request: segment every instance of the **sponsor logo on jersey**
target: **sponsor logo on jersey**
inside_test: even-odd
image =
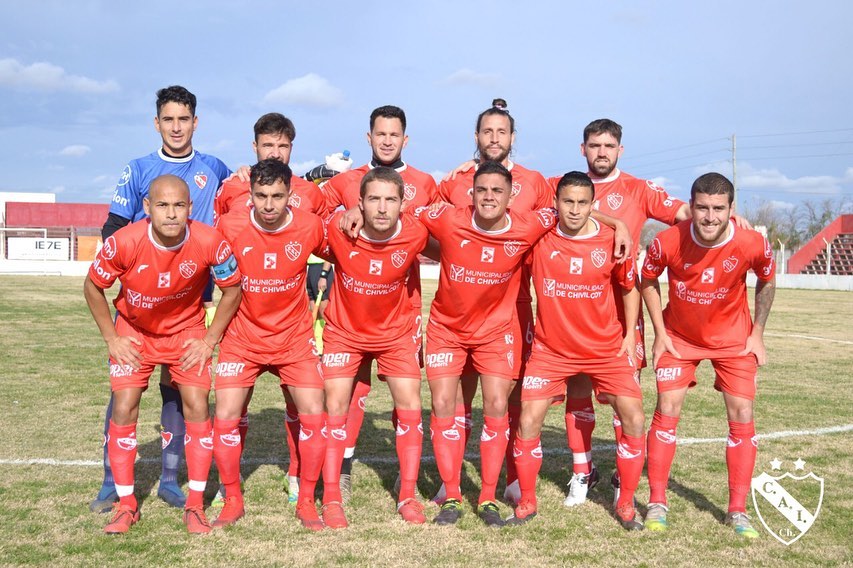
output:
[[[512,197],[515,197],[521,193],[522,187],[520,183],[515,181],[512,182],[511,193]]]
[[[653,191],[661,193],[665,193],[665,189],[659,186],[652,181],[647,179],[646,184],[649,189],[653,190]]]
[[[241,289],[246,292],[249,291],[249,280],[248,276],[244,275],[242,277]]]
[[[444,430],[442,432],[443,437],[451,441],[457,441],[461,439],[459,431],[455,427],[450,429]]]
[[[97,257],[93,263],[92,267],[96,274],[109,281],[112,277],[112,273],[108,272],[101,267],[101,257]]]
[[[197,264],[191,260],[184,260],[179,266],[179,271],[182,276],[186,279],[190,279],[196,272],[197,268]]]
[[[679,280],[676,284],[676,296],[681,300],[686,300],[687,294],[687,288],[685,283]]]
[[[556,281],[553,279],[544,278],[543,283],[543,295],[546,297],[555,297]]]
[[[313,435],[313,431],[305,428],[304,427],[300,427],[299,436],[299,440],[304,442],[305,441],[309,440]]]
[[[241,437],[238,429],[234,429],[231,434],[220,434],[219,438],[222,443],[226,446],[235,447],[239,445],[241,441]]]
[[[492,247],[487,247],[483,246],[481,252],[481,262],[488,263],[493,263],[494,259],[495,249]]]
[[[505,337],[505,344],[508,345],[513,345],[514,343],[514,334],[509,333],[511,334],[505,334],[504,339]]]
[[[296,261],[300,256],[302,252],[302,244],[298,242],[290,242],[285,245],[284,249],[287,256],[291,261]]]
[[[520,249],[520,245],[523,244],[518,241],[508,241],[503,244],[505,254],[509,257],[513,257]]]
[[[692,263],[684,263],[683,266],[683,270],[688,270],[692,265]]]
[[[227,242],[223,240],[219,245],[217,249],[216,256],[216,263],[221,264],[225,262],[232,254],[231,247]]]
[[[141,272],[149,267],[149,265],[145,264],[141,264],[137,269],[137,274],[141,273]]]
[[[764,240],[764,254],[766,258],[773,258],[773,251],[769,241],[765,239]]]
[[[543,453],[541,445],[538,445],[537,447],[532,450],[531,451],[531,456],[538,459],[542,459],[543,455]]]
[[[450,278],[452,281],[463,282],[464,278],[465,271],[464,267],[455,265],[451,263],[450,266]]]
[[[198,188],[202,189],[206,186],[208,178],[206,174],[199,172],[194,175],[193,179]]]
[[[550,384],[550,380],[542,377],[528,375],[523,378],[522,388],[529,390],[539,390],[543,389]]]
[[[484,426],[481,433],[480,440],[482,442],[489,442],[497,437],[497,432],[490,430]]]
[[[162,272],[164,273],[159,273],[158,278],[158,285],[157,283],[158,288],[166,288],[170,287],[170,272]]]
[[[133,367],[129,365],[123,365],[112,363],[109,369],[109,376],[114,378],[125,377],[130,377],[133,373]]]
[[[623,204],[623,198],[619,193],[615,193],[607,196],[607,202],[610,209],[615,211]]]
[[[376,259],[371,259],[369,263],[369,275],[382,275],[382,268],[383,264],[382,260]]]
[[[248,246],[243,248],[241,255],[244,256],[251,250],[254,248],[252,246]]]
[[[460,248],[464,248],[465,245],[470,243],[471,241],[467,239],[462,239],[460,243]]]
[[[126,288],[127,292],[126,296],[128,301],[131,306],[138,307],[142,307],[142,292],[137,292]]]
[[[407,259],[408,255],[407,251],[403,250],[397,250],[391,254],[391,260],[392,264],[395,268],[399,268],[403,266]]]
[[[558,255],[560,254],[560,251],[552,251],[550,254],[550,255],[549,259],[553,259]]]
[[[657,260],[661,259],[661,254],[662,250],[661,248],[661,244],[658,238],[655,238],[650,244],[648,248],[648,255],[650,259]]]
[[[715,271],[714,267],[711,267],[703,269],[701,277],[701,283],[706,284],[710,284],[714,283]]]
[[[117,252],[117,244],[114,236],[109,236],[104,242],[102,248],[100,252],[104,259],[110,260],[114,257]]]
[[[628,446],[623,443],[619,443],[617,447],[617,454],[619,458],[626,459],[634,459],[640,456],[641,452],[640,450],[632,451]]]
[[[288,202],[289,205],[298,209],[301,205],[301,197],[295,193],[291,193]]]
[[[161,446],[164,451],[170,444],[173,438],[173,433],[166,431],[161,431]]]
[[[570,257],[569,269],[570,267],[569,273],[572,274],[579,275],[583,273],[583,259],[578,257]]]
[[[276,269],[277,265],[277,253],[264,253],[264,270],[272,270]]]
[[[404,424],[398,423],[396,429],[396,436],[404,436],[409,432],[410,428],[410,426]]]
[[[358,252],[360,251],[351,251],[349,254],[349,258],[351,259],[360,253]]]
[[[217,377],[236,377],[244,371],[246,364],[239,362],[218,362],[216,368],[215,373]]]
[[[674,381],[680,377],[682,373],[682,369],[679,367],[661,367],[656,370],[656,380],[659,382],[665,382]]]
[[[663,443],[671,445],[676,443],[677,439],[676,435],[669,431],[661,430],[656,430],[656,438]]]
[[[406,183],[404,185],[404,200],[410,201],[414,199],[416,195],[417,191],[416,187],[412,184]]]
[[[138,443],[135,433],[131,433],[128,437],[121,437],[117,439],[116,443],[122,450],[129,451],[133,450],[137,447]]]
[[[737,266],[739,262],[736,256],[733,255],[723,261],[723,268],[724,272],[729,273],[733,271]]]
[[[126,185],[130,180],[132,176],[132,171],[130,166],[128,163],[123,170],[117,185],[122,186]],[[123,205],[127,204],[125,198],[125,202]]]
[[[605,250],[600,248],[597,248],[591,251],[590,255],[593,265],[597,268],[601,268],[605,263],[607,258],[607,254]]]
[[[351,353],[324,353],[322,358],[322,362],[325,367],[342,367],[349,363],[351,358]]]
[[[354,278],[346,274],[341,271],[339,271],[341,278],[343,284],[346,289],[352,291],[354,288]]]
[[[428,354],[426,357],[426,362],[427,366],[432,368],[445,367],[449,366],[453,361],[453,353],[447,352],[439,353]]]
[[[555,215],[554,210],[550,209],[539,209],[537,212],[537,217],[542,226],[546,228],[550,228],[554,224],[555,220]]]

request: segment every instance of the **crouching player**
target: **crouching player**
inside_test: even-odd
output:
[[[622,423],[622,436],[617,445],[616,466],[623,482],[615,513],[623,528],[642,531],[643,525],[634,509],[634,493],[638,485],[644,464],[644,419],[640,387],[635,379],[634,332],[639,310],[640,295],[634,284],[634,261],[630,258],[620,265],[613,256],[615,231],[590,218],[595,198],[593,183],[585,173],[571,172],[563,176],[556,188],[557,229],[541,238],[529,256],[537,299],[537,310],[534,342],[523,380],[521,417],[513,451],[521,493],[520,501],[508,523],[521,524],[537,514],[536,483],[542,460],[540,433],[549,405],[565,395],[567,382],[580,375],[590,377],[599,402],[611,404]],[[620,290],[625,309],[626,326],[619,323],[614,289]]]
[[[729,503],[725,523],[733,527],[737,534],[747,538],[758,538],[744,509],[757,453],[752,404],[756,393],[757,367],[767,362],[763,333],[775,294],[775,270],[772,248],[759,233],[737,227],[731,220],[734,189],[730,181],[717,172],[698,177],[691,189],[690,209],[692,217],[661,233],[649,245],[642,273],[642,293],[656,334],[653,351],[658,393],[657,405],[648,435],[648,475],[651,494],[645,524],[651,530],[667,530],[667,509],[666,489],[676,448],[676,429],[687,390],[696,384],[695,369],[703,359],[711,360],[716,376],[714,387],[723,393],[729,428],[726,453],[729,489]],[[751,268],[757,275],[754,319],[750,318],[746,287],[746,274]],[[664,270],[668,271],[668,305],[663,311],[658,278]]]
[[[107,443],[119,501],[111,521],[104,529],[107,534],[125,533],[141,517],[134,492],[134,464],[137,453],[136,425],[141,397],[156,364],[169,365],[173,383],[180,392],[183,402],[186,427],[185,448],[189,487],[183,518],[189,533],[205,533],[211,530],[203,509],[203,495],[212,458],[211,424],[208,412],[208,398],[211,381],[210,367],[213,350],[238,307],[241,297],[240,283],[241,275],[228,244],[216,230],[188,219],[192,206],[187,183],[176,176],[165,175],[154,179],[142,206],[149,217],[121,229],[107,239],[92,266],[84,285],[84,295],[97,325],[108,346],[110,357],[110,379],[114,402]],[[202,295],[211,271],[223,293],[217,312],[209,328],[205,329]],[[121,289],[114,303],[117,313],[113,322],[104,292],[117,280],[121,281]]]
[[[309,255],[325,248],[324,228],[320,217],[288,206],[292,173],[288,165],[272,157],[252,167],[250,176],[252,208],[249,217],[237,212],[222,216],[218,226],[231,244],[243,277],[243,301],[222,342],[216,372],[216,409],[213,446],[214,456],[225,491],[225,504],[213,526],[229,526],[244,516],[244,504],[240,486],[241,436],[239,426],[240,418],[258,376],[267,370],[278,377],[283,391],[287,391],[295,402],[300,421],[301,488],[296,507],[296,516],[307,529],[320,530],[324,527],[314,506],[314,491],[322,466],[325,449],[323,402],[323,385],[305,288],[306,265]]]

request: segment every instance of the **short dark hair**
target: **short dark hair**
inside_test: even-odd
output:
[[[692,185],[690,197],[692,203],[694,201],[697,194],[716,195],[724,194],[728,196],[728,202],[730,206],[733,202],[734,198],[734,187],[731,181],[721,174],[714,172],[704,174],[696,179]]]
[[[158,90],[156,94],[157,96],[156,105],[157,113],[158,117],[161,109],[165,104],[172,102],[187,106],[194,117],[195,115],[197,101],[196,96],[184,87],[178,85],[174,85]]]
[[[404,133],[407,125],[405,112],[399,107],[391,105],[384,105],[373,110],[370,116],[370,131],[372,131],[374,127],[376,119],[379,118],[393,119],[395,118],[400,120],[402,127]]]
[[[398,191],[398,194],[402,201],[404,194],[404,182],[400,174],[393,168],[383,166],[379,166],[368,171],[366,175],[362,178],[360,185],[360,197],[364,198],[368,184],[374,181],[382,181],[391,183],[395,185]]]
[[[294,123],[282,114],[273,112],[265,114],[258,119],[254,126],[254,131],[255,141],[257,141],[259,136],[264,134],[271,135],[285,135],[292,143],[296,135]]]
[[[510,133],[515,132],[514,119],[506,109],[498,106],[493,106],[480,113],[477,119],[475,132],[479,132],[481,127],[482,120],[487,116],[497,115],[498,116],[504,116],[508,118],[510,123]]]
[[[590,189],[593,200],[595,197],[595,189],[594,184],[589,176],[585,173],[578,171],[572,171],[563,175],[558,182],[555,195],[558,199],[562,189],[568,186],[587,187]]]
[[[622,132],[622,127],[614,121],[606,118],[603,118],[592,121],[584,128],[583,135],[583,140],[585,144],[591,135],[605,134],[610,134],[621,144]]]
[[[497,174],[503,176],[511,186],[512,182],[512,174],[504,165],[496,161],[488,160],[479,164],[473,178],[473,182],[476,186],[477,177],[488,174]]]
[[[292,171],[288,165],[277,159],[271,158],[259,162],[251,168],[250,182],[252,189],[257,185],[264,185],[268,186],[273,184],[280,179],[289,189],[291,185]]]

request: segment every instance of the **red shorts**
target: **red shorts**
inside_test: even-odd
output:
[[[421,379],[421,352],[422,348],[421,317],[414,319],[409,333],[391,340],[384,344],[367,349],[352,334],[343,332],[329,323],[324,329],[324,352],[321,359],[324,379],[349,378],[356,377],[358,369],[363,362],[377,360],[377,376],[383,381],[386,377]]]
[[[681,356],[681,360],[666,352],[662,355],[656,367],[656,380],[658,392],[662,392],[690,388],[696,385],[695,372],[698,365],[702,360],[710,360],[716,375],[714,386],[715,390],[754,401],[756,393],[757,369],[758,369],[756,357],[752,354],[738,355],[742,348],[716,349],[701,348],[683,341],[670,335],[674,346]]]
[[[172,386],[184,385],[198,387],[209,390],[211,386],[211,358],[205,364],[205,369],[199,377],[197,365],[186,371],[181,370],[180,358],[184,352],[183,344],[187,339],[204,337],[206,330],[204,326],[187,329],[172,335],[163,335],[153,334],[136,327],[119,315],[116,319],[115,326],[118,335],[137,338],[143,345],[136,347],[142,355],[142,363],[139,369],[134,371],[130,365],[120,365],[110,357],[109,370],[111,390],[115,391],[130,388],[138,388],[147,389],[150,377],[157,364],[169,366]]]
[[[249,388],[255,385],[256,379],[266,371],[278,377],[281,386],[323,389],[323,382],[318,355],[312,342],[314,334],[306,334],[304,338],[290,348],[273,353],[257,353],[245,348],[228,335],[222,340],[216,368],[215,390],[234,388]]]
[[[531,303],[519,301],[516,305],[516,312],[518,319],[516,331],[516,337],[521,338],[520,364],[518,376],[523,376],[525,365],[530,356],[534,337],[534,315]],[[462,378],[471,377],[476,380],[478,377],[478,373],[475,368],[472,359],[468,357],[462,372]]]
[[[426,356],[426,371],[428,380],[461,376],[467,359],[471,358],[474,371],[478,374],[500,377],[509,380],[517,380],[520,366],[521,341],[518,335],[518,326],[515,319],[506,328],[489,337],[475,343],[461,342],[455,333],[440,325],[429,322],[427,329]]]
[[[566,392],[566,384],[571,377],[580,374],[584,374],[590,377],[595,391],[597,400],[602,403],[606,402],[604,395],[626,396],[641,399],[642,395],[635,373],[636,369],[627,356],[613,357],[597,359],[574,359],[555,353],[542,345],[542,349],[535,350],[528,361],[522,385],[522,400],[537,400],[564,397]]]

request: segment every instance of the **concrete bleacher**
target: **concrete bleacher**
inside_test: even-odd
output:
[[[830,243],[830,253],[829,272],[827,272],[827,252],[826,248],[822,249],[812,261],[800,273],[808,274],[853,275],[853,233],[844,233],[837,235]]]

